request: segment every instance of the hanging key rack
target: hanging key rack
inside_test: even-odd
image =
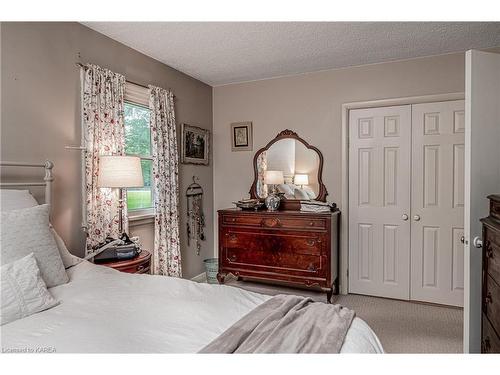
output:
[[[205,240],[204,230],[205,224],[205,219],[203,211],[203,187],[198,183],[199,179],[197,176],[193,176],[193,182],[186,188],[187,210],[187,233],[188,247],[190,244],[191,240],[195,240],[197,255],[200,255],[201,241]]]

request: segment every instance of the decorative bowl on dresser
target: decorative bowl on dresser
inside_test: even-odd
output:
[[[323,157],[319,149],[311,145],[289,129],[281,132],[264,147],[257,151],[253,159],[254,179],[250,191],[251,198],[263,202],[270,191],[278,190],[281,198],[281,203],[277,211],[262,210],[252,211],[237,209],[218,210],[219,238],[219,267],[218,280],[223,283],[228,272],[243,280],[248,279],[265,282],[270,282],[300,287],[313,288],[325,291],[329,302],[333,293],[338,293],[338,230],[340,211],[330,211],[330,207],[326,207],[326,212],[308,212],[300,211],[303,202],[314,201],[325,202],[328,192],[322,181]],[[283,184],[266,185],[265,171],[277,171],[283,174]]]
[[[487,197],[490,201],[490,211],[489,216],[481,220],[483,227],[483,269],[482,304],[482,330],[481,353],[500,353],[500,195],[491,195]]]

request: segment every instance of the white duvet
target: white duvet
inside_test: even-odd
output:
[[[68,270],[71,282],[49,289],[53,296],[60,302],[59,306],[1,326],[2,352],[16,350],[84,353],[196,353],[243,316],[271,297],[228,286],[203,284],[181,279],[159,276],[127,274],[88,262],[84,262]],[[341,353],[382,353],[383,349],[377,337],[364,321],[355,317],[342,346]]]

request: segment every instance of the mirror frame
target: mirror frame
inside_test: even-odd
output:
[[[319,158],[318,177],[319,192],[315,200],[325,202],[328,192],[322,180],[323,162],[324,164],[323,156],[320,150],[316,147],[311,145],[303,139],[295,132],[288,129],[282,131],[264,147],[258,150],[255,154],[253,159],[254,179],[249,192],[252,199],[265,199],[257,196],[257,185],[258,177],[257,160],[260,153],[266,151],[276,142],[283,139],[294,139],[301,142],[305,147],[317,153]],[[293,202],[298,203],[299,199],[287,199],[282,201],[282,205],[284,202],[284,206],[288,206],[285,202]]]

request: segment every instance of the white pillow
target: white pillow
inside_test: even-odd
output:
[[[39,205],[38,203],[30,193],[28,190],[20,190],[0,189],[0,207],[1,211],[7,211],[17,209],[27,208]]]
[[[82,259],[70,253],[67,248],[63,240],[58,234],[52,226],[50,224],[50,229],[53,235],[61,257],[63,263],[65,268],[66,269],[73,266],[77,265],[81,260]]]
[[[278,191],[285,194],[286,195],[291,195],[293,194],[293,190],[291,186],[286,184],[278,184],[277,187]]]
[[[295,188],[294,191],[294,195],[296,199],[303,200],[308,200],[310,199],[308,195],[303,189]]]
[[[24,257],[30,253],[34,253],[36,259],[42,276],[48,288],[65,283],[69,281],[68,275],[67,275],[53,235],[49,227],[49,206],[45,204],[39,206],[18,210],[14,210],[1,213],[0,234],[1,260],[2,265],[13,262]]]
[[[1,297],[0,326],[50,308],[58,304],[47,289],[46,285],[41,276],[34,254],[30,254],[20,259],[1,267]]]
[[[0,196],[1,202],[0,211],[4,212],[14,210],[38,206],[38,202],[33,197],[28,190],[12,190],[0,189]],[[55,240],[64,265],[66,269],[79,263],[80,259],[69,252],[64,242],[52,226],[50,225]]]
[[[305,191],[309,198],[310,199],[314,200],[316,198],[316,194],[314,192],[311,187],[307,186],[304,186],[303,189]]]

